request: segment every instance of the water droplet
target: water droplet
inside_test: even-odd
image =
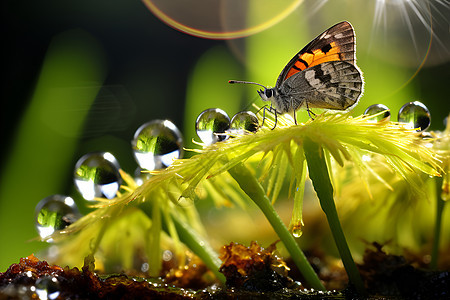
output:
[[[372,122],[374,123],[382,121],[389,121],[390,119],[390,115],[391,115],[388,107],[383,104],[375,104],[370,106],[365,110],[364,114],[372,116],[373,115],[378,114],[380,114],[375,117],[373,117],[367,120],[368,122]],[[384,110],[384,113],[380,113],[383,112]]]
[[[73,223],[81,217],[81,215],[74,201],[71,197],[60,195],[52,195],[41,200],[37,205],[35,209],[35,225],[38,232],[41,237],[44,238],[52,234],[57,230],[61,230]]]
[[[35,291],[38,296],[40,300],[49,299],[57,299],[60,294],[60,285],[56,277],[48,276],[42,276],[36,280],[35,287]]]
[[[141,266],[141,271],[145,273],[146,272],[148,272],[149,268],[149,264],[147,263],[143,263]]]
[[[174,257],[173,253],[169,250],[165,250],[163,253],[163,257],[162,257],[164,261],[167,261],[165,262],[172,260]]]
[[[90,201],[97,197],[101,197],[111,199],[115,197],[122,181],[119,171],[120,167],[115,157],[110,152],[98,152],[87,154],[80,158],[76,164],[74,174],[74,178],[75,184],[78,190],[85,199]]]
[[[372,156],[369,154],[365,154],[361,156],[361,160],[364,162],[370,162],[372,160]]]
[[[137,167],[134,174],[134,179],[137,185],[140,186],[146,181],[150,179],[152,175],[148,171],[141,169],[143,168]]]
[[[1,288],[0,286],[0,291],[1,299],[35,299],[32,297],[36,297],[35,291],[35,287],[33,286],[20,284],[17,282],[10,284],[3,284]]]
[[[423,131],[427,129],[430,125],[431,121],[431,116],[429,111],[427,107],[422,103],[418,101],[413,101],[415,102],[410,102],[402,106],[399,111],[398,116],[398,122],[405,123],[412,129],[418,129],[418,131]]]
[[[252,112],[250,111],[243,111],[234,115],[232,119],[231,118],[231,123],[229,131],[232,134],[244,134],[250,132],[256,132],[258,128],[259,125],[257,116]]]
[[[292,235],[296,238],[297,238],[301,237],[303,233],[301,227],[302,226],[294,226],[296,227],[292,228]]]
[[[181,133],[175,125],[170,120],[155,120],[144,124],[136,130],[132,144],[134,156],[137,162],[142,169],[153,170],[165,168],[171,165],[175,159],[181,158],[183,153],[183,139]]]
[[[217,108],[212,108],[204,111],[199,115],[196,121],[196,130],[197,134],[204,144],[209,145],[213,144],[220,141],[226,140],[229,136],[224,133],[229,129],[230,125],[230,119],[226,113],[222,110]]]
[[[421,136],[422,139],[433,139],[433,135],[429,132],[421,132],[420,136]]]

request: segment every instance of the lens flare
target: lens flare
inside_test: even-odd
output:
[[[268,0],[223,0],[219,1],[201,0],[142,0],[149,10],[162,21],[168,25],[182,32],[195,36],[210,39],[231,39],[245,37],[257,33],[274,25],[283,20],[301,4],[304,0],[292,0],[279,2]],[[247,16],[247,11],[258,6],[258,10],[262,10],[258,18],[250,20]]]

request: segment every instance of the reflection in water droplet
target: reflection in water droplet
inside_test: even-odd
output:
[[[229,136],[225,134],[220,134],[226,132],[230,126],[230,120],[227,114],[223,110],[216,108],[212,108],[204,111],[199,115],[196,121],[196,130],[197,134],[204,144],[209,145],[213,144],[220,141],[226,140]]]
[[[243,111],[234,115],[232,119],[231,118],[231,123],[229,131],[232,134],[244,134],[250,132],[256,132],[258,128],[259,125],[257,116],[252,112],[250,111]]]
[[[181,133],[175,125],[171,121],[165,120],[155,120],[150,122],[146,123],[139,127],[135,133],[132,145],[134,156],[137,162],[142,169],[153,170],[165,168],[171,165],[175,159],[181,158],[183,153],[183,139]]]
[[[365,110],[364,114],[372,116],[372,115],[379,114],[375,117],[373,117],[367,120],[368,122],[372,122],[374,123],[382,121],[389,121],[390,119],[390,115],[391,115],[388,107],[383,104],[375,104],[370,106]],[[384,113],[380,113],[383,112],[384,110]]]
[[[61,230],[73,223],[81,217],[81,215],[74,201],[71,197],[60,195],[52,195],[41,200],[37,205],[35,209],[35,226],[40,236],[44,238],[52,234],[57,230]]]
[[[57,299],[60,294],[60,285],[56,277],[54,277],[46,275],[41,277],[36,280],[35,287],[35,291],[39,298],[39,299],[43,300],[52,299]]]
[[[86,200],[94,200],[95,197],[101,197],[111,199],[115,197],[122,182],[122,179],[119,172],[120,167],[115,157],[110,152],[98,152],[87,154],[80,158],[76,164],[74,174],[74,179],[77,189]]]
[[[418,129],[418,131],[423,131],[427,129],[430,125],[431,121],[431,116],[429,111],[427,107],[422,103],[418,101],[413,101],[415,102],[410,102],[402,106],[399,111],[398,116],[398,122],[405,123],[412,129]]]

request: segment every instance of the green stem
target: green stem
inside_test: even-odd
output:
[[[355,264],[348,246],[339,220],[333,196],[333,189],[328,172],[323,150],[320,146],[309,139],[305,137],[304,144],[304,149],[309,171],[309,175],[313,183],[313,185],[319,199],[321,207],[327,218],[334,239],[350,281],[359,293],[365,293],[364,284],[361,278],[358,270]]]
[[[111,220],[111,217],[107,218],[104,218],[106,219],[99,221],[102,222],[99,232],[96,236],[95,241],[91,247],[91,253],[94,257],[98,249],[100,244],[102,240],[108,226]]]
[[[439,248],[442,223],[442,216],[446,201],[442,200],[441,194],[442,178],[436,178],[436,183],[437,187],[436,192],[436,202],[437,200],[436,209],[436,214],[434,234],[434,238],[432,247],[430,267],[431,269],[436,270],[437,268],[439,256]]]
[[[319,290],[325,290],[325,288],[309,263],[292,235],[274,209],[263,188],[258,181],[248,169],[241,163],[228,170],[233,178],[237,181],[241,188],[254,202],[261,210],[289,252],[294,262],[306,280],[312,288]]]
[[[215,275],[221,282],[225,283],[226,280],[224,275],[218,271],[221,265],[221,261],[218,257],[218,255],[209,244],[209,243],[187,224],[180,220],[180,218],[171,213],[171,218],[174,225],[181,241],[194,253],[202,260],[205,264]],[[152,207],[147,203],[145,202],[139,205],[139,206],[146,215],[150,218],[152,217]],[[163,226],[164,230],[167,231],[167,220],[164,219]]]
[[[151,218],[152,222],[149,231],[150,236],[149,243],[147,248],[148,262],[150,267],[149,270],[149,275],[153,277],[158,277],[162,269],[161,258],[161,232],[162,226],[161,209],[161,205],[160,200],[157,196],[153,201],[152,214]]]
[[[176,217],[172,215],[172,219],[175,225],[176,229],[179,234],[180,240],[190,248],[196,255],[200,257],[205,264],[215,275],[221,282],[225,283],[226,280],[224,275],[218,271],[222,263],[217,254],[205,239],[202,237],[187,224],[183,222]]]

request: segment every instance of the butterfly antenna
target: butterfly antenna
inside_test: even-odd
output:
[[[252,84],[260,86],[264,88],[265,89],[267,89],[267,87],[261,84],[254,82],[243,81],[235,80],[229,80],[228,83],[233,84],[239,83],[246,84]],[[267,111],[272,112],[272,107],[268,108],[267,109],[267,105],[264,105],[263,107],[259,109],[257,113],[262,109],[263,109],[263,118],[262,123],[260,127],[261,127],[264,125],[265,117],[266,119],[265,114],[266,110],[269,110]],[[272,129],[272,130],[276,127],[277,123],[277,113],[275,109],[275,125]]]
[[[258,83],[245,81],[233,80],[229,80],[228,83],[233,84],[239,83],[244,84],[252,84],[260,86],[264,88],[265,89],[267,89],[267,87],[263,85]]]

